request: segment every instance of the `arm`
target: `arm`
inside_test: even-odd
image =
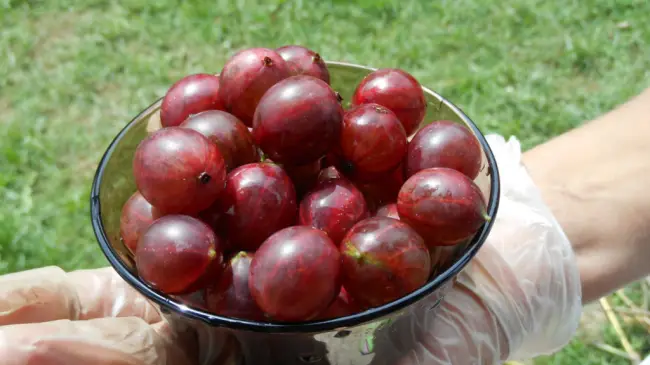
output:
[[[571,241],[576,252],[583,288],[583,299],[585,303],[596,299],[630,282],[650,274],[650,88],[627,103],[595,120],[532,149],[524,155],[524,162],[547,202]]]

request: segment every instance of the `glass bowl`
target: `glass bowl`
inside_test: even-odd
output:
[[[458,274],[476,254],[490,232],[492,221],[485,222],[472,239],[453,248],[445,266],[421,288],[393,302],[350,316],[327,320],[298,323],[271,323],[224,317],[208,313],[154,290],[138,277],[133,258],[121,241],[119,226],[121,207],[136,189],[132,172],[132,160],[136,148],[151,127],[151,120],[155,121],[161,103],[160,99],[139,114],[121,130],[108,147],[98,166],[91,190],[91,216],[94,232],[101,248],[110,263],[121,277],[143,295],[158,306],[175,331],[185,331],[190,329],[214,339],[203,346],[220,347],[222,359],[229,359],[224,363],[243,364],[370,364],[380,345],[381,332],[390,329],[390,323],[423,306],[428,310],[434,310],[450,288]],[[475,124],[458,108],[434,91],[423,87],[428,104],[427,114],[420,128],[435,120],[450,120],[466,125],[474,134],[480,143],[483,153],[483,167],[475,181],[481,189],[487,201],[487,214],[492,217],[497,213],[499,194],[499,175],[494,156],[486,140]],[[357,85],[374,68],[338,62],[328,62],[332,88],[342,94],[345,101],[349,101]]]

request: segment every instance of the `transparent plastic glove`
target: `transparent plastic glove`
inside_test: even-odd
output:
[[[501,178],[501,197],[499,210],[490,236],[475,258],[459,276],[453,288],[435,311],[416,310],[397,321],[384,337],[375,341],[376,355],[373,364],[478,364],[482,365],[497,364],[509,359],[524,359],[556,351],[568,342],[576,331],[581,313],[581,290],[578,269],[570,243],[548,208],[542,200],[540,194],[521,163],[521,151],[519,142],[513,138],[506,142],[501,136],[489,135],[488,141],[496,156]]]
[[[568,341],[576,329],[581,309],[580,286],[577,268],[569,242],[542,201],[537,190],[520,163],[520,146],[513,138],[507,143],[499,136],[489,136],[489,141],[497,157],[501,175],[502,193],[499,213],[488,241],[460,276],[457,282],[436,311],[416,310],[393,323],[391,329],[375,340],[373,364],[475,364],[486,365],[499,363],[508,358],[525,358],[556,350]],[[229,345],[226,338],[211,337],[205,347],[204,336],[191,332],[174,335],[155,308],[120,279],[112,269],[106,269],[65,273],[57,268],[46,268],[0,277],[0,358],[2,365],[227,365]],[[343,360],[340,365],[357,365]]]
[[[112,268],[79,271],[66,273],[56,266],[0,276],[0,364],[6,365],[199,365],[197,336],[190,332],[181,336],[173,336],[168,325],[162,318],[156,308],[121,279]]]

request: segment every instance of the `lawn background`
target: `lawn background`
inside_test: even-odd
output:
[[[129,119],[161,95],[174,81],[191,72],[217,72],[233,51],[250,46],[274,47],[295,42],[318,50],[325,58],[382,67],[401,67],[413,73],[422,83],[448,97],[474,119],[484,131],[519,136],[526,149],[603,113],[648,87],[650,77],[650,2],[643,0],[573,0],[557,1],[515,0],[504,2],[473,0],[278,1],[218,0],[28,1],[0,0],[0,253],[0,274],[53,264],[72,269],[106,265],[92,235],[88,215],[89,186],[97,162],[110,141]],[[536,364],[629,364],[619,336],[598,308],[587,313],[581,335],[557,355],[536,360]],[[642,355],[649,353],[648,323],[618,315],[633,350]],[[632,310],[625,298],[635,301],[646,319],[648,283],[644,281],[626,288],[625,295],[608,298],[614,309]]]

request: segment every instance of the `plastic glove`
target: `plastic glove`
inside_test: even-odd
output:
[[[521,165],[519,143],[512,138],[507,144],[500,136],[490,136],[489,140],[498,161],[502,184],[500,209],[488,241],[461,275],[436,311],[415,310],[396,321],[375,340],[374,364],[496,364],[508,358],[523,358],[554,351],[566,343],[576,330],[581,310],[580,285],[576,264],[569,242],[541,199],[539,193]],[[57,268],[46,268],[0,277],[0,357],[3,365],[205,365],[228,365],[234,357],[228,353],[239,347],[229,342],[229,336],[211,339],[212,346],[201,346],[200,336],[191,332],[174,334],[155,308],[120,279],[112,269],[74,272],[67,274]]]
[[[418,309],[394,323],[390,331],[385,331],[386,336],[375,341],[375,364],[497,364],[508,359],[524,359],[556,351],[567,343],[577,329],[582,308],[580,279],[574,254],[568,239],[544,202],[521,162],[521,150],[519,142],[513,137],[507,143],[501,136],[491,135],[486,137],[496,157],[501,177],[501,200],[495,223],[488,239],[476,256],[459,276],[452,290],[435,312]]]

